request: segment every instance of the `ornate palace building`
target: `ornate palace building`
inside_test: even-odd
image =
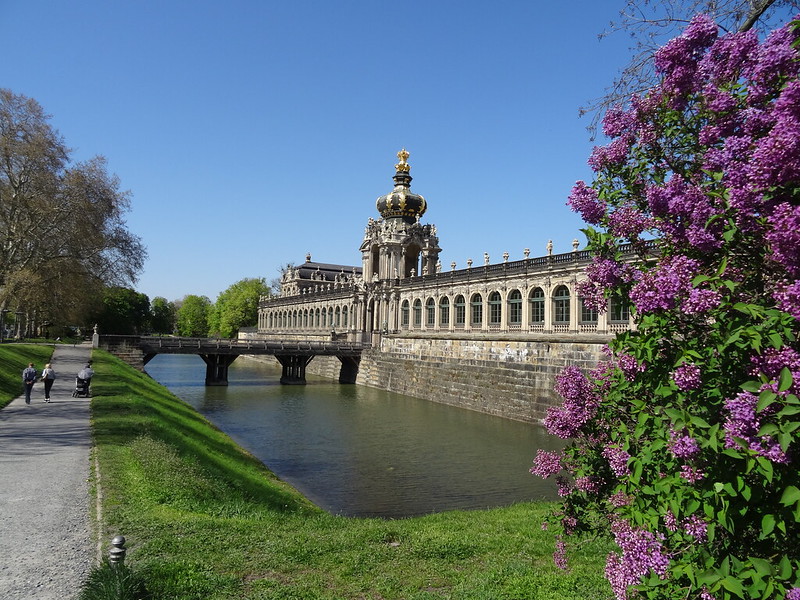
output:
[[[302,265],[287,270],[282,277],[280,296],[261,298],[257,333],[270,336],[339,339],[372,342],[373,347],[380,347],[382,337],[406,336],[460,339],[464,338],[543,339],[550,336],[597,340],[628,328],[630,315],[625,305],[612,303],[609,312],[600,314],[584,306],[575,290],[590,259],[588,252],[578,250],[578,240],[573,240],[573,252],[552,255],[552,241],[545,256],[531,257],[527,248],[522,260],[510,261],[506,252],[502,262],[491,264],[487,254],[480,265],[468,260],[466,269],[444,268],[439,259],[440,249],[436,226],[420,222],[428,206],[424,197],[412,192],[407,150],[399,151],[393,190],[377,199],[378,220],[369,217],[361,245],[361,266],[348,266],[314,262],[309,254]]]

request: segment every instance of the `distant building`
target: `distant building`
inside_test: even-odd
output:
[[[582,303],[575,290],[591,257],[587,251],[578,251],[578,240],[573,241],[573,252],[553,255],[550,241],[545,256],[531,257],[527,248],[522,259],[511,261],[506,253],[500,263],[491,263],[487,253],[478,265],[469,260],[466,269],[444,268],[438,258],[441,251],[436,225],[420,223],[428,205],[424,197],[410,190],[411,179],[407,150],[399,151],[393,190],[377,199],[376,205],[380,218],[369,217],[361,245],[361,267],[314,262],[309,254],[304,263],[283,273],[279,296],[261,298],[257,331],[259,335],[330,339],[331,335],[354,341],[370,341],[377,347],[382,335],[426,334],[457,338],[502,334],[518,340],[544,336],[607,336],[629,328],[630,314],[626,304],[612,302],[609,312],[599,314]]]

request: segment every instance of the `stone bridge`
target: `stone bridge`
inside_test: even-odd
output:
[[[251,339],[243,340],[231,339],[113,335],[94,335],[93,346],[109,351],[141,371],[153,357],[159,354],[195,354],[201,357],[206,364],[206,375],[205,382],[207,386],[228,384],[228,368],[239,355],[274,355],[282,366],[281,384],[305,384],[305,368],[317,355],[336,356],[341,363],[339,383],[355,383],[362,351],[370,344],[341,341],[286,341],[278,339]]]

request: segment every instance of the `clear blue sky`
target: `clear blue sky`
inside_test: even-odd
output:
[[[422,221],[437,225],[445,270],[453,260],[462,269],[469,257],[481,264],[484,251],[497,263],[505,250],[519,260],[525,247],[540,256],[551,238],[556,252],[569,251],[582,223],[564,204],[574,181],[591,177],[585,162],[593,145],[578,107],[602,93],[627,58],[628,40],[623,36],[598,41],[597,35],[620,10],[623,1],[539,2],[520,0],[492,3],[469,0],[380,1],[220,0],[0,0],[4,52],[0,67],[0,85],[39,101],[80,161],[101,153],[133,198],[127,226],[144,241],[150,255],[136,290],[173,301],[191,293],[215,298],[230,285],[245,277],[276,278],[280,264],[303,261],[308,251],[319,262],[360,265],[359,247],[368,218],[377,218],[375,199],[391,190],[397,150],[409,149],[413,190],[426,197],[429,207]]]

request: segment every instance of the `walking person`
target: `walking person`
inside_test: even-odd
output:
[[[44,388],[45,402],[48,403],[50,402],[50,392],[54,381],[56,377],[55,371],[51,368],[51,364],[47,363],[44,368],[41,376],[44,383]]]
[[[28,367],[22,371],[22,375],[25,398],[25,403],[30,405],[31,399],[31,392],[36,379],[37,374],[33,363],[29,363]]]

